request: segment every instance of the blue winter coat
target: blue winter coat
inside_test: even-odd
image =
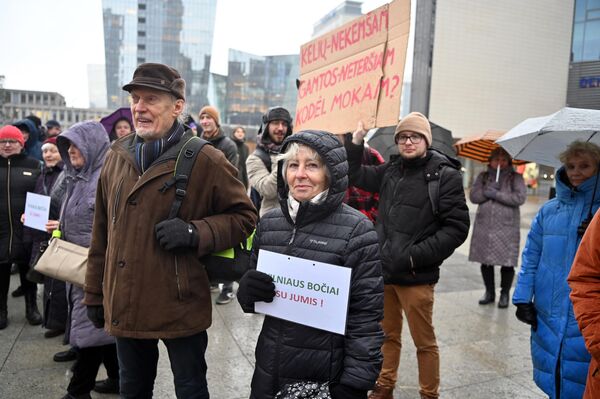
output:
[[[74,125],[58,137],[57,142],[58,149],[65,164],[66,182],[66,194],[63,205],[60,218],[62,238],[68,241],[84,247],[89,247],[91,239],[92,226],[94,215],[96,189],[102,165],[109,147],[109,139],[102,125],[97,122],[83,122]],[[114,342],[114,338],[110,337],[103,329],[95,328],[87,316],[86,306],[82,304],[83,296],[83,289],[67,283],[67,294],[69,303],[70,319],[69,341],[72,346],[83,347],[106,345]],[[67,150],[72,142],[81,152],[85,160],[85,164],[79,171],[72,166]]]
[[[577,188],[573,188],[566,184],[567,179],[565,171],[563,167],[557,172],[556,189],[556,197],[543,205],[533,221],[522,256],[522,265],[512,300],[514,304],[533,302],[537,311],[538,331],[531,331],[531,350],[534,372],[534,381],[551,398],[569,399],[583,397],[590,357],[574,316],[572,303],[569,298],[570,289],[567,283],[567,278],[581,238],[577,234],[577,228],[588,214],[596,177],[589,178]],[[600,207],[600,190],[593,202],[593,213]],[[560,372],[560,392],[556,392],[556,371]]]
[[[35,123],[28,119],[24,119],[12,124],[18,128],[25,128],[29,132],[29,136],[25,144],[25,154],[33,158],[43,161],[42,152],[41,148],[43,143],[40,140],[40,132],[36,126]]]

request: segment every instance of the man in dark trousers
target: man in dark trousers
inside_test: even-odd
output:
[[[350,183],[368,191],[380,193],[379,212],[376,227],[380,243],[380,250],[384,279],[384,317],[382,325],[386,337],[382,349],[384,360],[377,384],[369,399],[392,399],[400,358],[403,312],[406,317],[417,352],[420,391],[421,399],[437,398],[439,387],[439,352],[432,322],[434,298],[434,288],[439,279],[439,267],[467,237],[469,229],[469,216],[463,188],[459,162],[429,148],[432,142],[431,128],[426,116],[413,112],[401,120],[396,128],[394,138],[400,154],[391,158],[390,162],[376,166],[360,166],[363,152],[363,141],[366,131],[359,122],[359,127],[345,143],[348,155]]]
[[[0,330],[6,328],[8,323],[7,310],[7,298],[10,281],[10,269],[13,262],[18,265],[22,290],[25,296],[26,310],[26,318],[31,325],[38,325],[42,323],[42,318],[37,307],[37,285],[26,278],[31,251],[32,242],[26,243],[23,238],[23,226],[20,219],[24,212],[27,192],[34,192],[37,179],[41,172],[41,163],[36,159],[27,156],[24,152],[25,143],[24,136],[16,126],[5,126],[0,129],[0,188],[4,194],[0,198]]]
[[[177,398],[209,398],[206,376],[207,366],[205,359],[207,332],[212,320],[209,279],[200,259],[208,254],[236,246],[253,231],[257,216],[234,167],[221,152],[210,145],[205,145],[197,155],[189,176],[186,194],[176,218],[168,218],[175,196],[176,187],[168,184],[173,178],[177,158],[182,147],[194,135],[179,121],[185,106],[185,82],[174,68],[162,64],[146,63],[138,66],[131,82],[122,88],[130,93],[135,133],[113,141],[98,182],[92,240],[89,252],[84,302],[88,307],[88,315],[95,325],[104,327],[116,340],[120,369],[120,393],[123,398],[152,398],[158,358],[158,339],[162,340],[168,350]]]
[[[199,122],[202,128],[202,132],[201,137],[211,143],[216,148],[222,151],[231,164],[237,167],[239,172],[239,156],[237,146],[233,140],[224,134],[220,126],[220,113],[214,106],[204,106],[199,113]],[[235,296],[233,289],[233,281],[224,281],[219,294],[215,301],[216,304],[221,305],[230,303]],[[219,286],[214,282],[212,282],[211,288]]]

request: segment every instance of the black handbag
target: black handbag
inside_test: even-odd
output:
[[[309,399],[331,399],[328,382],[322,382],[303,381],[295,383],[287,384],[276,394],[275,399],[296,399],[300,398]]]
[[[39,249],[31,263],[28,271],[25,277],[30,281],[37,284],[42,284],[44,281],[44,275],[34,269],[35,266],[49,245],[49,243],[46,239],[39,244]]]

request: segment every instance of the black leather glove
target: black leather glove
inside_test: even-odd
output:
[[[238,299],[241,304],[249,306],[253,305],[256,302],[272,302],[275,295],[275,286],[272,277],[265,273],[255,270],[248,270],[239,282],[239,286],[237,294]]]
[[[533,331],[537,331],[537,312],[533,303],[519,303],[514,305],[517,307],[516,312],[516,316],[518,320],[524,323],[531,325]]]
[[[92,322],[95,328],[104,328],[105,321],[104,314],[104,309],[102,305],[96,305],[92,306],[87,306],[87,315],[88,317]]]
[[[353,388],[342,384],[337,383],[329,385],[330,394],[332,399],[367,399],[367,390],[362,390]]]
[[[198,248],[199,238],[195,225],[186,222],[178,218],[172,218],[156,224],[155,229],[156,236],[159,243],[162,248],[169,251],[181,248]]]

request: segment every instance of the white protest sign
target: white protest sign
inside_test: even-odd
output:
[[[50,197],[29,192],[26,193],[26,201],[24,213],[24,224],[25,226],[46,232],[45,226],[49,219],[50,201]]]
[[[259,302],[255,303],[255,311],[290,321],[316,328],[345,335],[345,331],[350,285],[351,269],[345,267],[279,254],[261,249],[258,256],[257,269],[272,276],[276,287],[276,295],[272,303]]]

